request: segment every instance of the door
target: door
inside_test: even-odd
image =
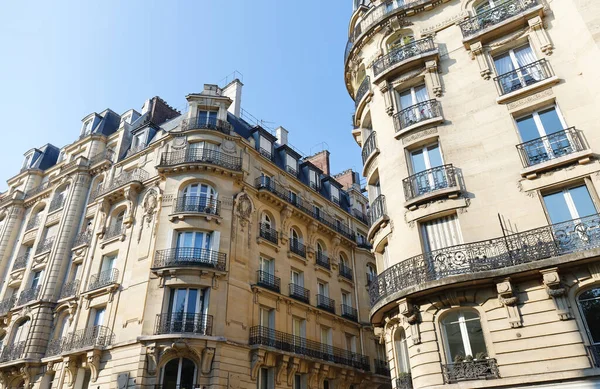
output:
[[[447,188],[448,184],[446,173],[442,166],[444,165],[438,142],[424,147],[420,149],[412,151],[410,155],[413,175],[410,180],[411,190],[414,197],[440,189]]]
[[[306,347],[306,322],[303,318],[293,317],[292,327],[293,343],[295,348],[294,352],[304,354],[302,349]]]
[[[186,231],[178,233],[176,256],[176,261],[185,261],[213,263],[218,259],[216,258],[212,258],[212,254],[210,251],[211,247],[212,233],[200,231]]]
[[[180,332],[189,333],[206,334],[206,319],[207,305],[206,296],[207,290],[203,289],[186,288],[172,289],[169,305],[169,309],[170,317],[167,321],[169,328],[172,332]]]
[[[517,125],[521,140],[524,144],[523,149],[528,167],[555,158],[572,153],[573,151],[572,142],[564,130],[567,128],[564,120],[557,107],[553,107],[538,111],[520,118],[516,120]]]
[[[470,269],[470,262],[467,256],[456,261],[449,261],[444,253],[442,249],[462,244],[463,243],[462,236],[459,225],[457,215],[450,215],[445,217],[440,218],[427,222],[421,224],[421,231],[425,252],[425,256],[431,273],[435,274],[436,279],[442,278],[455,274],[462,274]]]
[[[423,120],[429,119],[433,117],[433,113],[429,104],[420,104],[429,100],[427,89],[424,84],[409,89],[399,93],[401,118],[403,128],[411,125]]]
[[[494,58],[494,62],[499,81],[503,94],[528,86],[542,79],[541,69],[539,65],[527,66],[537,61],[534,53],[529,44],[510,50],[508,52]]]
[[[295,270],[291,270],[291,283],[295,285],[300,287],[304,287],[303,273],[299,272]]]

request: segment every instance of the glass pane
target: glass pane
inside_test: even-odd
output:
[[[165,389],[176,388],[177,386],[177,380],[179,365],[179,359],[173,359],[167,363],[164,369],[163,374],[163,386]]]
[[[597,212],[586,185],[581,186],[569,189],[571,196],[576,208],[579,217],[581,218],[587,216],[596,214]]]
[[[177,247],[193,247],[193,233],[191,232],[181,232],[183,233],[179,233]]]
[[[545,132],[548,135],[555,132],[562,131],[563,129],[562,123],[561,123],[555,108],[552,108],[547,110],[539,112],[539,116],[543,126]]]
[[[458,322],[459,312],[460,311],[453,311],[444,317],[443,323],[446,324],[454,323]]]
[[[183,313],[185,310],[185,300],[187,292],[187,290],[185,289],[178,289],[174,291],[175,295],[175,297],[173,305],[173,313]]]
[[[482,330],[480,320],[471,320],[466,322],[467,331],[473,356],[474,358],[487,356],[487,352],[484,339]]]
[[[423,150],[419,150],[412,153],[411,154],[411,159],[412,163],[413,173],[417,173],[423,171],[427,169],[425,162],[425,160]]]
[[[197,307],[198,294],[198,290],[196,289],[189,289],[188,296],[187,308],[186,313],[190,314],[194,314],[197,313],[196,307]]]
[[[600,298],[600,288],[594,288],[596,289],[591,289],[587,291],[586,291],[579,296],[579,300],[585,300],[589,299]]]
[[[427,89],[425,85],[421,85],[414,88],[416,97],[417,103],[420,103],[429,100],[428,96]]]
[[[400,108],[401,110],[411,106],[414,105],[412,98],[411,90],[410,90],[400,93]]]
[[[466,356],[459,324],[455,323],[453,324],[444,324],[448,349],[450,356],[450,360],[453,362],[458,355],[464,357]]]
[[[427,149],[430,164],[431,168],[437,167],[443,165],[443,163],[438,143],[434,145],[430,146]]]
[[[536,61],[536,59],[534,54],[530,46],[526,45],[514,50],[514,53],[518,63],[518,67],[522,67],[532,63]]]
[[[586,325],[590,334],[593,343],[600,343],[600,299],[594,299],[592,300],[587,300],[583,302],[580,302],[581,310],[585,319]]]
[[[550,218],[551,223],[554,224],[559,223],[573,219],[573,218],[567,206],[563,192],[553,193],[555,194],[546,195],[543,197],[546,208]]]
[[[527,142],[536,139],[540,138],[541,136],[534,121],[533,116],[530,115],[517,120],[517,125],[522,141],[523,142]]]

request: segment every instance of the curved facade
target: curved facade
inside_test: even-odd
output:
[[[370,286],[371,322],[384,340],[394,388],[471,387],[544,387],[556,384],[568,387],[600,387],[600,307],[596,305],[600,280],[599,245],[600,180],[596,154],[600,144],[596,128],[600,100],[594,91],[600,84],[594,66],[600,58],[599,5],[576,0],[554,2],[539,0],[394,0],[355,3],[344,60],[346,87],[356,103],[353,136],[361,148],[370,206],[367,212],[370,226],[367,235],[377,260],[377,274]]]

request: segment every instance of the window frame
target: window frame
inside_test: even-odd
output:
[[[444,321],[452,312],[459,312],[459,326],[461,334],[461,338],[465,354],[463,357],[470,355],[475,359],[476,355],[472,355],[473,351],[471,348],[471,340],[466,325],[466,321],[471,321],[478,320],[481,328],[481,338],[485,347],[485,352],[486,356],[485,359],[491,358],[489,344],[490,344],[486,338],[486,328],[480,311],[471,307],[461,307],[456,309],[450,309],[443,313],[440,317],[438,324],[442,337],[443,353],[444,357],[449,364],[455,363],[455,361],[452,357],[449,345],[447,331]],[[477,317],[476,319],[464,319],[464,312],[468,312],[476,313]]]
[[[544,197],[561,192],[565,193],[570,189],[585,186],[587,190],[593,205],[596,210],[596,214],[600,213],[600,200],[596,192],[593,184],[590,180],[589,177],[585,177],[583,182],[579,181],[570,183],[569,185],[562,186],[558,188],[554,188],[550,190],[543,191],[539,191],[539,196],[546,219],[549,225],[553,225]],[[565,200],[569,209],[570,214],[573,215],[572,210],[569,205],[569,201]],[[574,206],[575,204],[571,197],[571,205]],[[574,220],[581,218],[581,215],[580,217],[569,219]],[[577,213],[576,207],[573,207],[576,213]],[[588,215],[583,217],[589,217]]]
[[[588,325],[586,317],[582,309],[580,302],[580,296],[584,293],[596,289],[600,290],[600,285],[596,283],[585,287],[578,291],[575,298],[576,303],[579,315],[584,327],[587,338],[589,345],[600,346],[600,338],[596,343],[594,340],[592,334]],[[600,301],[600,296],[593,299]]]
[[[530,112],[525,113],[513,117],[514,122],[520,142],[525,143],[521,134],[518,124],[518,120],[528,117],[528,116],[532,116],[534,122],[539,135],[540,135],[537,139],[544,137],[548,135],[539,116],[539,112],[547,111],[554,108],[558,118],[562,126],[562,130],[569,128],[567,124],[566,120],[561,111],[557,103],[550,104],[543,107]]]

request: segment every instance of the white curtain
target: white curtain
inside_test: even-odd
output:
[[[519,67],[523,67],[533,63],[537,60],[530,46],[528,45],[515,50],[514,51],[515,56]],[[534,80],[538,81],[542,79],[541,69],[537,66],[532,66],[525,70],[524,70],[522,75],[527,83],[527,77],[529,76],[533,77]]]
[[[462,243],[462,237],[458,223],[457,215],[452,215],[450,216],[444,217],[427,222],[422,224],[422,230],[426,247],[425,248],[427,252],[460,244]]]

